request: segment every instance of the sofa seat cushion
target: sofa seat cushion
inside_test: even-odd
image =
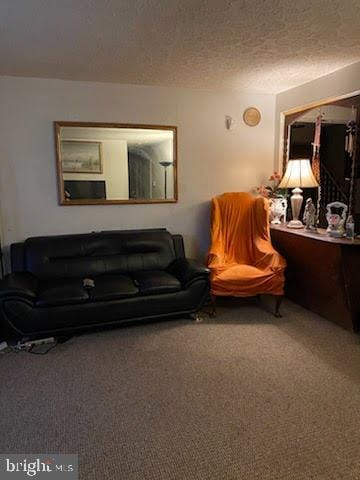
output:
[[[119,274],[105,274],[94,277],[95,286],[89,289],[89,296],[92,301],[107,301],[136,296],[139,292],[139,290],[132,279],[128,276]]]
[[[133,274],[133,278],[140,291],[140,294],[145,295],[168,293],[176,292],[181,290],[181,284],[177,278],[170,274],[164,271],[154,270],[144,271],[137,272]]]
[[[64,278],[66,279],[56,279],[40,282],[38,297],[36,301],[36,306],[41,307],[48,307],[83,303],[89,300],[89,296],[87,291],[83,286],[83,279]]]

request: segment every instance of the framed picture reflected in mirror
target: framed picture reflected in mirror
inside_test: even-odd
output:
[[[66,140],[61,140],[61,144],[60,147],[61,151],[62,171],[65,173],[97,173],[101,174],[103,172],[102,165],[102,143],[98,141],[67,140]]]

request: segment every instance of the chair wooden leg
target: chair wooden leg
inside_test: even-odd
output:
[[[212,294],[211,293],[210,300],[211,309],[209,315],[209,316],[213,318],[216,317],[217,312],[216,311],[216,296]]]
[[[216,298],[214,295],[210,293],[205,306],[202,310],[202,312],[207,314],[210,318],[212,318],[216,317]]]
[[[284,296],[282,295],[276,295],[275,298],[275,309],[274,316],[278,318],[281,318],[282,316],[280,312],[280,307]]]

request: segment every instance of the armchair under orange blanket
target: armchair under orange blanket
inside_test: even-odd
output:
[[[279,309],[284,290],[284,272],[286,265],[286,261],[273,247],[270,239],[268,201],[261,197],[255,197],[247,193],[225,193],[212,199],[211,240],[211,246],[208,259],[208,265],[211,271],[211,292],[213,296],[224,296],[247,297],[263,294],[271,294],[276,296],[276,303],[275,314],[280,316]]]

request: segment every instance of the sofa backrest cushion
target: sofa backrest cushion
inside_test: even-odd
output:
[[[119,231],[84,234],[29,238],[25,242],[25,269],[40,279],[59,278],[80,278],[91,277],[105,273],[128,273],[145,270],[164,270],[175,258],[175,254],[173,240],[171,234],[165,230],[135,230],[133,231]]]

